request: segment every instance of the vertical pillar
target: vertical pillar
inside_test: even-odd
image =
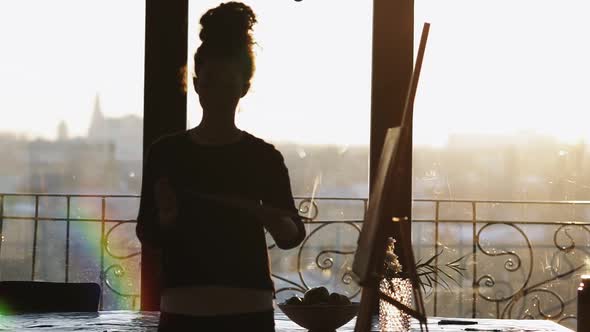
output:
[[[144,117],[143,140],[144,156],[147,149],[153,141],[163,135],[186,129],[186,95],[183,90],[181,72],[187,61],[188,15],[188,0],[163,1],[159,0],[146,0],[145,43],[144,102]],[[160,292],[160,274],[159,253],[147,248],[142,248],[141,261],[141,310],[159,310]]]
[[[406,98],[413,68],[414,0],[374,0],[372,71],[370,151],[369,184],[371,191],[377,172],[377,168],[387,129],[393,127],[401,125]],[[399,173],[400,178],[396,180],[398,186],[390,197],[383,197],[389,206],[388,213],[392,216],[407,216],[411,218],[412,184],[412,140],[404,142],[409,146],[401,149],[398,157],[403,172]],[[399,223],[389,223],[390,231],[395,234],[400,234]],[[367,292],[371,302],[375,302],[373,308],[376,308],[378,299],[375,293]],[[405,229],[404,234],[411,234],[411,229]],[[398,255],[403,256],[400,248],[396,248]]]
[[[374,0],[372,74],[370,148],[370,163],[369,182],[371,189],[373,183],[385,135],[388,128],[400,125],[402,120],[402,115],[413,66],[414,0]],[[408,149],[405,155],[400,156],[409,171],[403,182],[404,188],[407,192],[406,206],[411,201],[411,149]]]

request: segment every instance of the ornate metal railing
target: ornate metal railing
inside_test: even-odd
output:
[[[448,306],[438,306],[440,297],[445,304],[452,298],[457,299],[458,292],[465,308],[463,312],[450,312],[455,315],[476,317],[488,316],[500,318],[530,318],[551,319],[570,326],[575,319],[575,309],[576,292],[580,274],[586,271],[588,258],[590,202],[572,201],[480,201],[458,200],[416,200],[414,204],[415,221],[434,224],[434,252],[440,252],[443,247],[454,253],[447,260],[453,260],[460,256],[466,268],[466,277],[457,287],[446,294],[437,291],[437,283],[432,292],[432,311],[435,316],[441,312],[449,314]],[[446,236],[441,234],[441,229],[450,225],[458,236],[459,242],[452,240],[453,245],[445,245]],[[419,204],[434,208],[434,218],[416,218]],[[447,216],[440,215],[444,207]],[[442,254],[435,264],[443,258]]]
[[[590,238],[590,201],[489,201],[416,199],[413,203],[413,241],[416,259],[429,262],[431,282],[423,282],[428,314],[471,317],[526,318],[550,319],[569,325],[575,321],[575,295],[579,275],[586,271]],[[139,270],[140,246],[134,235],[134,215],[137,211],[138,195],[0,194],[0,279],[14,278],[7,266],[17,264],[8,250],[19,253],[21,267],[30,260],[30,273],[22,273],[15,278],[33,280],[45,279],[66,281],[92,280],[92,271],[74,266],[73,261],[81,255],[84,245],[94,250],[97,280],[103,287],[102,309],[137,309],[139,304]],[[310,287],[324,285],[357,299],[360,289],[353,281],[350,271],[357,238],[361,229],[367,204],[367,199],[296,197],[300,213],[310,219],[306,224],[308,236],[298,248],[280,252],[268,237],[278,299],[284,298],[294,293],[302,293]],[[61,222],[64,243],[63,275],[59,278],[42,273],[39,265],[50,266],[56,255],[54,248],[51,257],[39,257],[48,249],[39,244],[44,241],[55,244],[55,239],[46,239],[51,232],[49,226]],[[17,236],[13,239],[10,230],[25,222],[33,234],[29,237]],[[73,234],[73,226],[85,223],[95,225]],[[94,208],[80,208],[82,200],[99,202]],[[447,266],[460,266],[462,269],[444,270]],[[23,253],[29,246],[30,254]],[[87,244],[95,239],[96,245]]]
[[[0,243],[0,275],[2,279],[23,280],[38,280],[72,282],[79,281],[91,281],[100,283],[102,289],[100,309],[112,309],[120,305],[129,308],[136,309],[139,305],[138,287],[121,287],[120,282],[114,282],[111,276],[120,280],[134,267],[137,277],[139,272],[140,243],[126,247],[127,253],[119,254],[112,248],[110,239],[116,230],[125,225],[134,225],[136,220],[110,217],[107,207],[110,200],[128,199],[137,201],[139,197],[135,195],[93,195],[71,194],[43,194],[14,193],[10,194],[0,194],[0,231],[2,235]],[[39,276],[39,254],[51,247],[40,248],[39,239],[47,235],[41,233],[57,223],[64,224],[63,278],[53,275]],[[77,256],[90,257],[91,264],[97,264],[96,269],[88,269],[88,266],[83,266],[72,273],[72,259]],[[20,273],[11,273],[7,261],[11,261],[15,252],[20,258]],[[72,248],[72,229],[75,225],[79,226],[76,238],[80,240],[76,247]],[[32,237],[22,236],[24,224],[31,223],[24,228],[32,228]],[[25,273],[22,268],[30,258],[30,273]],[[8,225],[15,230],[15,240],[12,233],[6,230]],[[138,285],[140,280],[128,282],[128,285]],[[48,243],[55,246],[53,239],[47,238]],[[105,301],[106,295],[112,295],[109,301]],[[53,261],[54,256],[45,259]],[[94,236],[96,243],[91,242]],[[13,248],[9,254],[5,252]],[[98,202],[95,206],[91,201]],[[83,224],[98,224],[88,226]],[[127,303],[121,303],[122,298]],[[131,242],[138,242],[135,238]],[[26,249],[30,249],[29,255]],[[125,265],[120,262],[129,263]]]
[[[590,201],[505,201],[439,200],[417,199],[413,203],[413,245],[416,257],[421,263],[429,262],[420,272],[431,272],[431,282],[423,280],[428,313],[441,316],[550,319],[574,327],[576,316],[576,291],[580,275],[586,271],[590,245]],[[357,297],[359,290],[352,282],[350,271],[355,245],[354,240],[332,249],[328,243],[318,247],[312,255],[315,267],[311,269],[302,262],[310,255],[303,254],[311,238],[326,236],[326,225],[338,225],[351,231],[350,239],[356,240],[362,225],[362,219],[321,219],[314,211],[310,224],[315,226],[297,252],[297,273],[294,278],[282,278],[279,271],[275,278],[285,281],[284,286],[278,289],[278,293],[302,293],[311,286],[304,275],[320,273],[336,269],[340,277],[329,280],[317,280],[312,286],[322,284],[346,293],[352,298]],[[307,198],[301,201],[300,210],[306,210],[310,203],[316,211],[322,211],[322,206],[328,199],[311,201]],[[338,256],[348,256],[336,263]],[[364,199],[362,208],[367,208]]]

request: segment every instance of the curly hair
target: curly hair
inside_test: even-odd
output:
[[[241,69],[244,79],[249,83],[255,71],[254,55],[252,47],[255,43],[251,34],[254,24],[257,23],[256,16],[251,8],[244,3],[231,1],[233,2],[222,3],[218,6],[207,11],[200,19],[201,30],[199,34],[202,44],[197,50],[194,55],[194,61],[195,75],[198,75],[199,68],[210,59],[226,59],[236,61]]]

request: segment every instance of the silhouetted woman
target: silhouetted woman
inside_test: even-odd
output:
[[[202,29],[199,35],[202,43],[194,55],[195,70],[194,85],[203,109],[202,121],[196,128],[162,137],[150,146],[144,165],[140,207],[136,232],[142,245],[161,250],[162,278],[161,311],[159,331],[274,331],[273,306],[274,289],[271,278],[264,228],[268,231],[279,248],[286,249],[296,247],[305,238],[305,229],[294,205],[288,172],[281,154],[274,146],[236,127],[235,114],[238,101],[248,92],[254,69],[253,42],[251,31],[257,19],[251,8],[241,3],[229,2],[205,12],[200,21]]]

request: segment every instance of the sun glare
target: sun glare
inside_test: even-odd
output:
[[[422,0],[415,2],[416,44],[423,22],[431,22],[431,31],[415,104],[414,143],[443,146],[450,135],[461,133],[483,133],[502,136],[531,130],[568,142],[589,141],[590,134],[585,125],[590,102],[586,89],[590,75],[590,48],[582,40],[588,30],[582,13],[588,13],[590,5],[582,1],[567,1],[557,8],[549,1],[527,0],[518,1]],[[3,51],[0,57],[0,106],[3,116],[0,131],[32,137],[55,138],[57,125],[64,120],[73,136],[86,134],[91,118],[95,95],[100,94],[103,111],[108,116],[141,115],[143,110],[143,71],[144,7],[142,2],[103,1],[81,5],[74,1],[18,1],[0,2],[0,31],[19,31],[3,35]],[[257,68],[251,92],[241,101],[238,121],[240,126],[270,140],[328,144],[369,144],[372,8],[372,1],[310,1],[306,2],[246,0],[258,14],[259,22],[255,27]],[[198,17],[220,1],[210,1],[190,1],[190,23],[188,65],[192,71],[191,57],[198,44]],[[189,85],[189,126],[195,126],[201,117],[197,96]],[[77,12],[59,17],[46,13]],[[339,6],[339,15],[331,15],[333,6]]]

